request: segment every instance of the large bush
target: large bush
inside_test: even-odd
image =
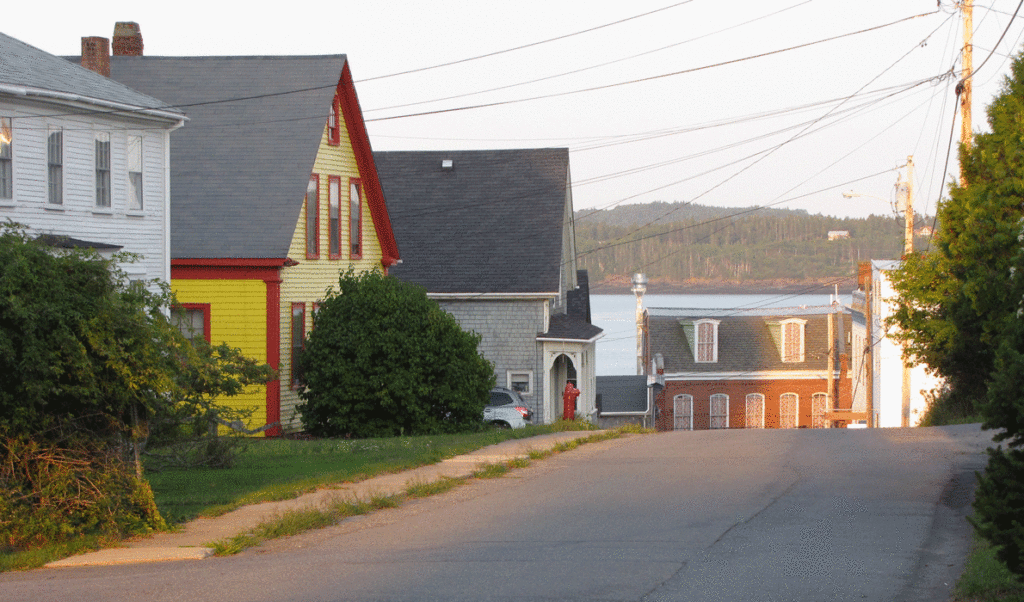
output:
[[[340,277],[337,290],[331,290],[319,306],[300,361],[305,385],[299,390],[303,403],[298,407],[304,429],[315,436],[377,437],[458,432],[480,428],[489,390],[494,384],[493,366],[476,351],[481,336],[463,331],[457,321],[426,296],[424,289],[374,271],[356,274],[350,271]]]
[[[113,262],[88,251],[54,248],[28,236],[13,223],[0,226],[0,516],[0,545],[28,545],[95,532],[113,534],[157,528],[163,525],[143,477],[141,455],[151,434],[157,443],[176,441],[189,433],[211,434],[210,423],[223,418],[227,411],[216,403],[217,396],[238,393],[245,384],[267,380],[273,372],[224,347],[194,346],[167,317],[171,301],[165,284],[156,293],[128,280]]]

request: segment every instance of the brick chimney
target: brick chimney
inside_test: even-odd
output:
[[[116,22],[113,37],[113,56],[143,56],[143,42],[139,25],[134,22]]]
[[[109,39],[101,37],[83,37],[81,40],[81,66],[100,74],[106,77],[110,77],[110,56]]]

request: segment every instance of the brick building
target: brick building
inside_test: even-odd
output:
[[[846,348],[851,327],[850,315],[837,304],[832,306],[742,309],[678,309],[648,308],[644,316],[646,366],[657,365],[666,385],[656,399],[656,428],[660,430],[695,430],[725,428],[824,428],[847,423],[852,400]]]

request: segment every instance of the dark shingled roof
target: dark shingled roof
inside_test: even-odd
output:
[[[674,309],[648,308],[649,334],[651,354],[662,353],[666,374],[685,372],[743,372],[766,371],[823,370],[827,368],[829,306],[792,308],[766,308],[754,310],[722,309]],[[718,361],[713,363],[696,363],[680,321],[708,318],[720,320],[718,331]],[[792,317],[808,320],[805,329],[805,362],[783,362],[767,323]],[[850,332],[850,315],[841,311],[838,315],[844,320],[844,332]]]
[[[625,375],[621,376],[596,376],[596,392],[600,399],[600,408],[601,414],[624,412],[643,412],[647,410],[647,396],[648,392],[647,375]]]
[[[587,322],[580,317],[566,314],[555,314],[550,317],[548,332],[539,334],[538,338],[543,339],[578,340],[585,341],[598,337],[604,330]]]
[[[323,132],[346,61],[345,55],[323,56],[146,57],[111,56],[111,77],[185,110],[191,122],[171,136],[172,258],[285,258],[296,226]]]
[[[562,255],[562,241],[569,182],[568,148],[468,151],[410,151],[374,153],[375,163],[389,208],[395,236],[401,245],[403,262],[388,271],[403,280],[424,286],[431,293],[558,293]],[[453,162],[450,170],[442,167],[444,159]]]
[[[164,109],[167,103],[142,93],[64,59],[48,53],[4,34],[0,33],[0,84],[62,93],[77,96],[81,102],[89,103],[97,100],[148,109]],[[180,116],[181,112],[174,109],[167,111]]]

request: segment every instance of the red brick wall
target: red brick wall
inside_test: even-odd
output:
[[[799,397],[798,426],[810,428],[812,424],[811,401],[814,393],[828,393],[827,379],[807,380],[790,379],[780,380],[690,381],[666,381],[666,386],[656,400],[658,411],[656,430],[672,430],[674,426],[674,396],[681,394],[693,395],[693,426],[695,430],[708,429],[710,420],[710,398],[712,394],[723,393],[729,396],[729,428],[745,428],[745,400],[747,394],[758,393],[765,395],[764,422],[766,428],[778,428],[780,396],[785,393],[796,393]],[[839,379],[835,396],[841,408],[850,395],[851,384],[848,378]]]

